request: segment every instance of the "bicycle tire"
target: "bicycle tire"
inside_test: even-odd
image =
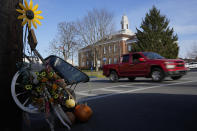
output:
[[[37,109],[39,108],[34,107],[32,103],[32,106],[30,102],[30,104],[26,106],[24,102],[23,104],[19,99],[18,96],[23,95],[21,91],[21,94],[17,93],[16,92],[16,91],[19,85],[20,86],[21,86],[19,82],[18,84],[18,81],[17,81],[21,74],[21,71],[17,71],[14,76],[11,83],[11,93],[14,100],[17,106],[24,111],[30,113],[39,113],[41,112]],[[27,99],[28,101],[28,98]]]

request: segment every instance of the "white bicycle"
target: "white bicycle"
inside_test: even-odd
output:
[[[24,66],[18,71],[17,71],[12,80],[11,87],[11,93],[14,100],[18,107],[24,111],[30,113],[39,113],[43,112],[48,113],[52,112],[58,117],[62,124],[70,131],[72,123],[69,118],[65,112],[71,109],[65,106],[65,101],[71,98],[76,101],[74,90],[77,84],[81,82],[89,82],[89,77],[78,69],[73,66],[62,59],[56,56],[50,56],[45,59],[44,60],[35,48],[37,43],[35,43],[35,36],[33,32],[29,31],[28,41],[33,52],[42,62],[42,64],[35,64],[24,54],[26,58],[31,62],[22,65]],[[52,130],[54,130],[53,125],[47,120]],[[73,89],[71,88],[75,85]]]

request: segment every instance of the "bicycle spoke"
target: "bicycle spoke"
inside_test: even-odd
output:
[[[16,83],[15,86],[18,87],[24,87],[24,84],[18,83]]]
[[[24,92],[22,92],[15,95],[17,96],[27,93],[27,91],[26,91]]]
[[[24,107],[25,105],[29,100],[31,98],[27,98],[25,102],[23,103]]]

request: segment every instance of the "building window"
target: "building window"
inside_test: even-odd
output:
[[[85,62],[82,62],[82,66],[84,67],[85,66]]]
[[[104,52],[102,53],[106,54],[106,49],[104,45],[104,51],[103,49]]]
[[[131,49],[131,45],[128,45],[128,51],[130,52],[132,48]]]
[[[111,46],[109,44],[109,53],[111,53]]]
[[[117,48],[115,44],[114,45],[114,53],[115,53]]]
[[[109,58],[109,64],[112,64],[112,58]]]
[[[88,60],[86,66],[89,66],[89,62]]]
[[[91,61],[91,65],[93,68],[93,61]]]
[[[114,58],[114,64],[117,64],[117,58]]]

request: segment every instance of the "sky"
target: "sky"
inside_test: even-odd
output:
[[[42,10],[44,12],[40,15],[44,17],[44,19],[39,21],[41,21],[42,25],[38,27],[35,31],[37,37],[38,43],[37,49],[43,57],[47,57],[49,54],[48,50],[50,41],[51,41],[56,37],[57,33],[57,24],[64,21],[75,21],[85,16],[87,12],[95,8],[98,9],[106,9],[114,14],[115,18],[115,26],[117,31],[121,29],[120,23],[122,15],[127,15],[129,20],[129,27],[132,31],[132,32],[136,33],[136,28],[140,28],[141,23],[146,14],[152,7],[154,4],[160,11],[161,15],[165,15],[170,21],[169,26],[174,28],[174,33],[178,34],[178,45],[180,48],[179,53],[179,57],[186,58],[188,53],[192,49],[192,45],[197,44],[197,0],[33,0],[34,5],[39,4],[38,10]],[[31,0],[27,0],[28,2]]]

